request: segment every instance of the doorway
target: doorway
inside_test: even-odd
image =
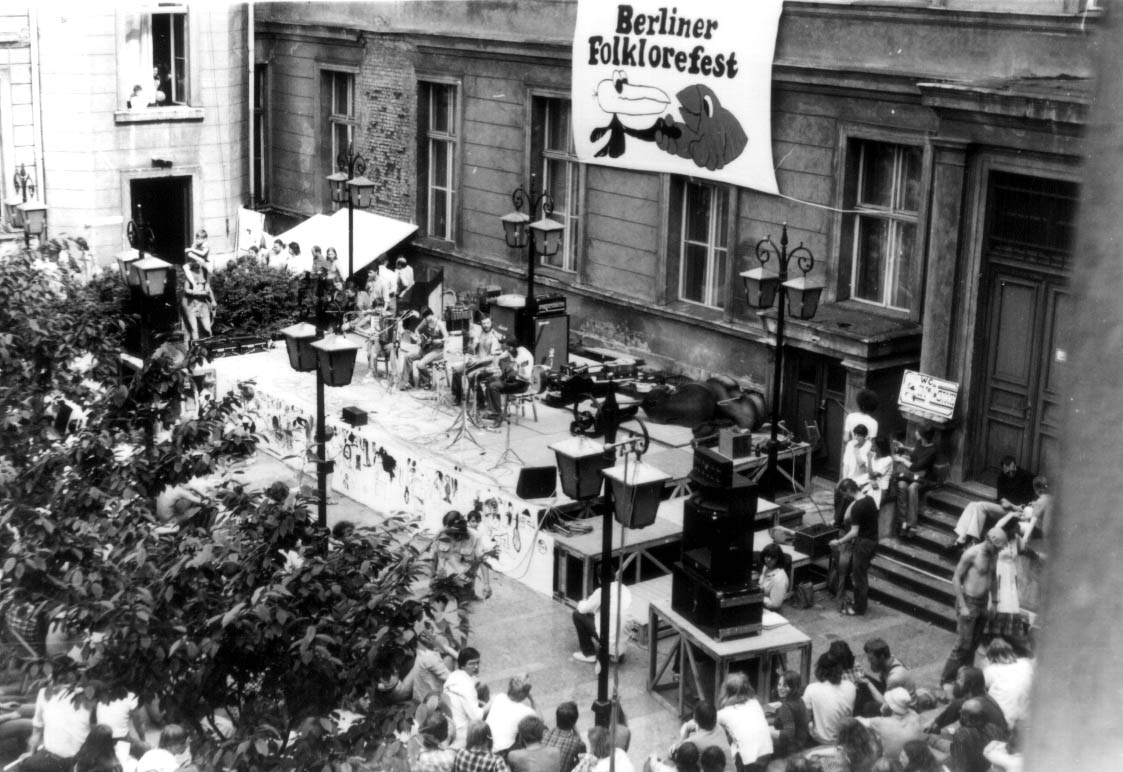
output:
[[[142,206],[145,224],[152,229],[153,243],[146,245],[146,251],[176,265],[184,263],[184,250],[192,244],[192,176],[168,176],[162,177],[132,179],[130,183],[130,219],[137,220]]]
[[[1001,457],[1011,454],[1022,467],[1047,475],[1059,472],[1059,423],[1063,408],[1059,384],[1068,355],[1068,334],[1072,300],[1066,289],[1078,189],[1074,183],[993,171],[989,184],[981,302],[977,329],[976,362],[982,373],[972,421],[977,439],[968,477],[993,485]]]
[[[816,473],[836,477],[841,467],[842,432],[846,411],[845,407],[847,372],[839,360],[790,348],[785,352],[788,373],[785,383],[794,384],[784,406],[784,414],[788,416],[789,428],[793,429],[799,439],[807,439],[805,428],[807,422],[813,421],[818,428],[822,443],[815,454]]]

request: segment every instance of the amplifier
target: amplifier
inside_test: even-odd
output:
[[[565,314],[567,309],[567,302],[565,294],[556,293],[551,294],[536,296],[537,310],[538,315],[558,315]]]
[[[471,323],[471,317],[472,313],[470,307],[461,305],[454,305],[446,308],[444,312],[444,319],[447,329],[450,333],[461,332],[467,330]]]
[[[753,451],[753,442],[752,433],[746,429],[734,428],[721,428],[719,432],[719,439],[718,448],[721,454],[729,458],[736,459],[751,455]]]
[[[706,634],[717,641],[725,641],[759,634],[762,629],[763,608],[763,594],[758,585],[749,583],[739,587],[717,588],[682,563],[673,565],[671,606],[674,611],[680,614]]]
[[[731,458],[727,458],[715,450],[701,445],[695,445],[693,459],[693,467],[689,478],[701,485],[718,488],[726,488],[732,485],[734,470],[734,464]]]
[[[751,574],[755,517],[755,511],[746,515],[735,514],[726,506],[709,506],[705,499],[696,494],[684,503],[682,535],[683,562],[717,586],[743,585]]]
[[[839,536],[839,530],[833,526],[823,523],[818,523],[798,528],[793,532],[792,547],[797,551],[810,555],[812,559],[830,554],[829,542]]]

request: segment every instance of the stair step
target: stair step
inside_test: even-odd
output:
[[[944,510],[935,508],[927,505],[920,514],[919,521],[931,526],[935,529],[948,534],[954,533],[954,529],[959,517],[959,512],[953,514]]]
[[[972,496],[966,492],[951,486],[944,485],[927,492],[926,497],[927,505],[936,510],[945,512],[957,518],[965,506],[972,501],[979,500],[978,497]]]
[[[911,540],[903,540],[895,538],[887,538],[880,541],[877,554],[893,558],[898,561],[922,570],[937,577],[951,581],[957,562],[957,557],[950,557],[941,551],[933,551],[915,543]]]
[[[869,579],[869,588],[870,598],[884,605],[896,609],[948,631],[953,632],[957,629],[953,606],[939,602],[894,584],[871,572]]]
[[[870,568],[871,575],[879,576],[896,587],[902,588],[952,608],[954,604],[954,597],[951,581],[898,561],[891,556],[878,554],[871,563]]]

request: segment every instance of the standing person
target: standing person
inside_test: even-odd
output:
[[[997,494],[994,502],[982,501],[973,501],[965,506],[955,527],[956,539],[952,546],[953,548],[966,546],[969,541],[979,541],[986,530],[987,520],[996,520],[1011,512],[1020,511],[1036,497],[1033,484],[1034,476],[1026,470],[1020,468],[1012,456],[1004,456],[1000,463],[1000,471],[996,483]]]
[[[451,772],[509,772],[509,768],[504,759],[492,752],[492,740],[489,726],[483,720],[475,720],[468,725],[464,742],[464,748],[457,752]]]
[[[210,270],[209,260],[210,249],[207,241],[208,235],[205,229],[200,229],[195,234],[195,239],[192,246],[185,250],[185,255],[187,259],[187,263],[195,262],[201,265],[206,273]]]
[[[602,634],[600,627],[600,609],[602,601],[602,588],[598,587],[586,598],[578,602],[572,616],[577,635],[580,650],[573,653],[573,659],[587,663],[595,663]],[[617,619],[624,619],[631,602],[631,595],[627,587],[614,580],[609,586],[610,615],[608,637],[609,658],[615,660],[622,656],[622,646],[617,637]]]
[[[852,545],[850,576],[854,591],[854,601],[852,606],[844,606],[839,613],[851,616],[866,614],[868,599],[868,569],[878,545],[878,508],[872,497],[861,493],[857,484],[853,480],[847,479],[838,485],[846,499],[853,503],[849,508],[850,528],[844,536],[828,543],[832,548]]]
[[[836,488],[834,496],[835,526],[841,530],[843,526],[845,511],[848,501],[841,490],[841,482],[847,479],[851,479],[861,487],[869,481],[870,453],[871,447],[868,441],[868,428],[863,424],[857,424],[851,432],[852,438],[846,444],[843,452],[840,471],[839,484]]]
[[[775,757],[779,758],[801,751],[812,744],[809,728],[811,722],[808,710],[802,699],[804,691],[801,677],[798,672],[789,670],[782,673],[777,684],[777,693],[780,699],[774,726],[770,729]]]
[[[571,772],[579,757],[586,752],[586,746],[580,735],[575,728],[579,715],[576,703],[572,701],[567,701],[559,704],[555,711],[556,727],[547,730],[543,736],[543,744],[557,748],[561,755],[560,772]]]
[[[506,693],[497,695],[492,701],[490,709],[485,719],[491,730],[494,751],[502,755],[515,745],[520,723],[525,717],[538,715],[530,694],[532,685],[528,674],[521,674],[510,678]]]
[[[745,673],[734,672],[727,676],[722,686],[717,715],[718,724],[730,738],[731,751],[739,761],[736,769],[758,762],[762,757],[770,757],[774,749],[771,731],[763,710]]]
[[[406,297],[406,293],[412,288],[415,282],[414,271],[404,256],[397,256],[395,263],[395,287],[394,291],[399,299]]]
[[[283,264],[284,269],[291,273],[299,273],[298,267],[300,263],[301,247],[299,243],[294,241],[289,243],[287,252]]]
[[[334,281],[343,282],[344,280],[339,264],[338,253],[334,247],[328,247],[326,251],[325,270],[328,278]]]
[[[51,686],[40,689],[37,696],[32,724],[32,733],[28,740],[27,752],[33,754],[20,765],[21,772],[71,772],[74,758],[82,747],[90,731],[92,710],[97,701],[99,686],[92,684],[79,691],[67,686]]]
[[[544,722],[536,715],[530,715],[518,721],[517,736],[521,747],[508,753],[507,762],[513,772],[561,772],[561,753],[558,748],[545,745],[542,741],[545,730]]]
[[[898,442],[894,448],[894,461],[906,470],[898,474],[897,486],[898,492],[898,522],[902,519],[900,501],[906,502],[903,521],[900,525],[900,535],[907,538],[913,534],[919,517],[920,493],[931,487],[937,456],[935,444],[936,428],[932,425],[916,430],[916,444],[910,448]]]
[[[275,238],[270,250],[265,256],[265,265],[284,269],[285,265],[285,258],[286,244],[279,238]]]
[[[185,263],[185,278],[181,310],[189,341],[198,340],[202,337],[211,337],[213,318],[217,303],[206,272],[200,262],[190,260]]]
[[[1007,538],[1001,530],[991,530],[986,540],[965,550],[958,563],[952,579],[956,600],[957,628],[957,640],[941,674],[941,684],[948,692],[960,667],[973,665],[976,651],[984,636],[989,602],[995,583],[995,565],[998,552],[1006,546]]]
[[[813,740],[820,744],[832,745],[837,742],[839,728],[842,721],[852,716],[857,692],[854,683],[842,679],[842,666],[833,655],[828,652],[820,656],[816,665],[815,676],[817,681],[807,686],[803,695],[803,701],[811,715],[810,733]]]
[[[447,592],[459,602],[466,602],[476,598],[478,581],[480,598],[485,599],[491,597],[490,570],[486,562],[488,550],[484,541],[477,531],[468,527],[466,519],[459,511],[451,510],[443,518],[443,528],[434,543],[432,563],[432,582],[439,589]]]
[[[420,311],[421,320],[414,332],[419,342],[418,351],[407,354],[403,360],[400,388],[405,391],[414,385],[425,386],[428,375],[426,368],[431,364],[444,358],[444,349],[448,334],[443,322],[436,318],[431,308],[426,306]]]
[[[442,699],[449,707],[454,729],[453,740],[450,746],[458,749],[466,747],[469,723],[476,721],[483,721],[487,702],[481,699],[478,689],[478,677],[480,669],[480,653],[472,647],[463,647],[458,656],[458,667],[446,678],[442,691]],[[490,747],[491,736],[489,728],[487,736]]]
[[[313,245],[311,250],[312,260],[312,265],[311,272],[314,277],[327,276],[327,262],[324,257],[320,245]]]
[[[985,629],[985,636],[1003,638],[1022,656],[1029,654],[1031,648],[1028,622],[1021,612],[1018,585],[1018,558],[1025,549],[1026,540],[1037,525],[1037,518],[1031,506],[1026,508],[1031,512],[1031,519],[1024,524],[1019,521],[1019,513],[1013,512],[1004,516],[994,527],[1005,534],[1008,543],[998,551],[995,561],[994,613],[988,616]]]
[[[859,391],[856,396],[857,410],[846,415],[843,428],[842,439],[844,446],[852,439],[853,429],[860,424],[864,425],[868,431],[868,438],[872,440],[878,437],[879,423],[872,414],[879,407],[879,398],[876,392],[867,388]]]

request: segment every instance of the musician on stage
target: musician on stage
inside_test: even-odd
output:
[[[449,335],[444,323],[435,317],[431,308],[424,306],[420,312],[421,320],[414,332],[419,344],[419,349],[406,355],[403,363],[399,385],[403,391],[415,386],[427,386],[427,366],[444,358],[444,345]]]
[[[453,368],[451,374],[451,387],[455,405],[459,405],[463,397],[464,387],[463,381],[466,374],[469,385],[468,394],[476,395],[479,379],[483,378],[485,383],[498,372],[497,358],[503,351],[502,340],[493,328],[492,321],[489,316],[482,316],[478,325],[473,324],[469,331],[469,343],[464,361]]]
[[[504,394],[518,394],[526,391],[530,383],[531,370],[534,366],[534,356],[529,350],[522,346],[513,338],[509,338],[504,341],[505,352],[499,356],[500,373],[488,382],[488,394],[493,416],[499,424],[502,419],[503,402],[502,398]]]
[[[398,371],[398,351],[401,321],[396,317],[396,305],[394,295],[390,295],[387,303],[378,293],[378,277],[373,271],[368,278],[367,289],[359,292],[356,298],[358,313],[354,321],[344,325],[344,331],[354,331],[366,340],[366,351],[369,371],[362,381],[370,383],[376,376],[376,361],[380,358],[386,358],[388,377],[393,378]]]

